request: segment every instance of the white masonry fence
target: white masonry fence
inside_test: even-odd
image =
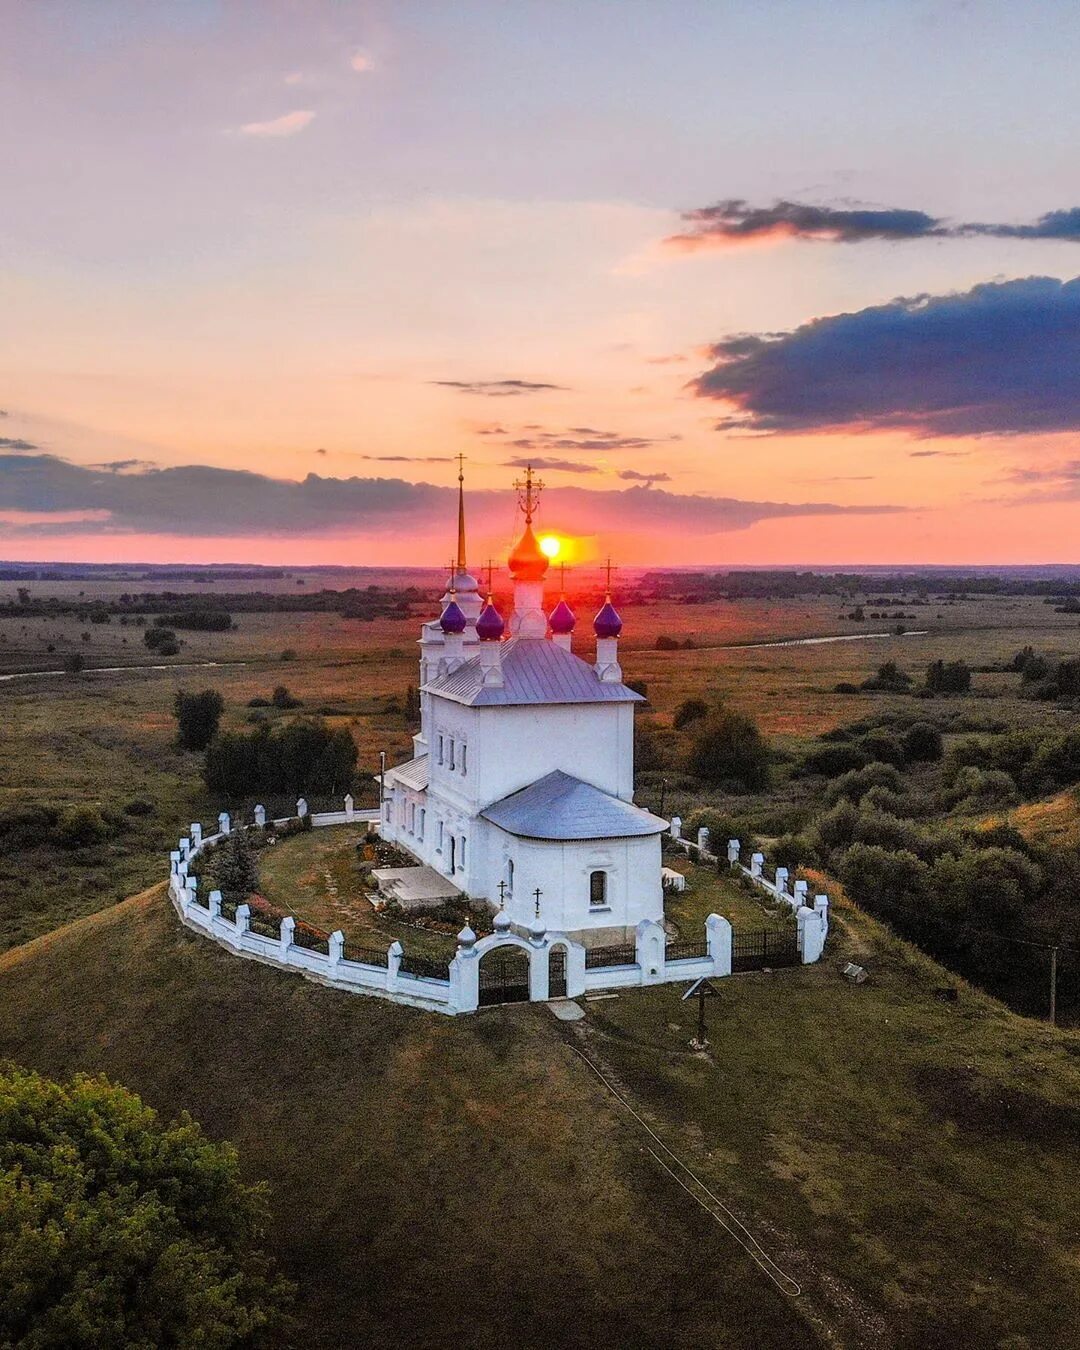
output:
[[[748,867],[741,862],[741,842],[737,839],[728,839],[726,847],[726,860],[728,865],[778,902],[786,903],[795,915],[798,931],[798,950],[803,964],[813,963],[821,958],[829,928],[829,902],[827,894],[818,894],[810,901],[808,881],[795,879],[789,890],[790,873],[788,868],[776,867],[772,882],[764,874],[765,856],[760,852],[752,853]],[[670,825],[670,840],[690,857],[705,865],[722,866],[722,855],[710,851],[710,831],[704,827],[698,830],[696,842],[682,837],[682,821],[677,816],[672,818]]]
[[[309,937],[290,915],[275,921],[240,903],[233,918],[223,913],[222,893],[213,889],[202,902],[191,864],[204,850],[222,841],[236,828],[224,811],[218,818],[218,832],[206,837],[196,822],[170,855],[169,893],[182,923],[240,956],[302,973],[305,977],[330,986],[452,1015],[478,1010],[480,961],[493,949],[511,947],[523,951],[528,958],[530,1002],[549,999],[550,956],[555,950],[565,955],[566,997],[573,998],[595,991],[731,975],[732,967],[732,926],[726,918],[712,913],[705,922],[705,942],[669,942],[662,923],[644,920],[636,926],[634,941],[618,947],[588,949],[563,933],[543,931],[538,923],[527,938],[510,931],[505,913],[495,916],[495,932],[479,940],[468,925],[458,936],[457,953],[448,963],[408,956],[397,940],[385,950],[355,947],[339,929],[324,939]],[[819,959],[827,929],[827,899],[819,896],[820,909],[811,910],[761,877],[760,855],[754,855],[758,868],[741,870],[798,910],[799,950],[803,964]],[[345,798],[343,811],[309,814],[312,828],[355,823],[378,829],[379,814],[356,810],[351,796]],[[263,806],[254,808],[254,827],[285,826],[309,815],[307,802],[299,799],[296,816],[268,821]],[[672,839],[705,861],[715,861],[706,848],[680,839],[678,820],[672,821]]]

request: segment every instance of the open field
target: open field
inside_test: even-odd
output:
[[[961,984],[959,1002],[943,1005],[932,994],[949,977],[856,911],[838,912],[832,948],[821,967],[732,977],[709,1008],[711,1053],[687,1051],[695,1012],[668,986],[588,1004],[585,1022],[566,1029],[542,1006],[519,1005],[453,1021],[326,989],[232,956],[179,928],[161,887],[0,957],[0,1053],[59,1077],[81,1068],[110,1073],[168,1114],[189,1108],[213,1136],[235,1139],[247,1174],[271,1182],[272,1246],[300,1286],[305,1346],[644,1346],[803,1347],[1068,1346],[1077,1322],[1075,1171],[1080,1162],[1080,1036],[1024,1021]],[[649,1156],[650,1140],[573,1052],[592,1058],[660,1136],[742,1220],[803,1293],[784,1296]],[[854,989],[837,978],[838,964],[851,955],[873,968],[872,982]]]

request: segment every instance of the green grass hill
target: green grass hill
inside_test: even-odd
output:
[[[855,910],[838,911],[829,957],[817,968],[727,979],[710,1007],[711,1054],[690,1053],[693,1012],[672,986],[587,1004],[587,1019],[568,1028],[543,1007],[514,1007],[452,1020],[334,991],[232,956],[180,928],[160,886],[0,956],[0,1054],[60,1078],[80,1069],[105,1072],[167,1115],[188,1108],[212,1136],[235,1140],[248,1176],[271,1184],[274,1250],[298,1285],[305,1347],[583,1347],[1066,1346],[1080,1319],[1076,1179],[1080,1156],[1080,1036],[1020,1019],[950,977]],[[795,1299],[778,1291],[735,1243],[651,1157],[649,1137],[573,1050],[593,1059],[667,1145],[690,1164],[803,1290]],[[851,954],[871,968],[872,980],[856,989],[838,978],[838,962]],[[957,1002],[941,1002],[935,988],[958,987]]]

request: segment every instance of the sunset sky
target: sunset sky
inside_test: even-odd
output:
[[[542,526],[580,536],[583,558],[611,551],[625,564],[1080,562],[1080,8],[1071,0],[929,3],[918,0],[403,0],[366,3],[266,0],[0,0],[0,559],[373,563],[438,563],[453,547],[454,455],[465,453],[474,557],[504,549],[514,528],[513,479],[530,459],[545,479]]]

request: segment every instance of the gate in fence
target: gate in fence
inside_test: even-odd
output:
[[[745,931],[733,931],[732,960],[732,971],[736,972],[799,965],[796,931],[768,929]]]
[[[479,965],[479,1006],[488,1006],[529,1000],[529,956],[524,950],[514,947],[501,947],[483,956]]]
[[[562,947],[553,947],[549,953],[549,998],[563,998],[567,996],[566,950]]]

